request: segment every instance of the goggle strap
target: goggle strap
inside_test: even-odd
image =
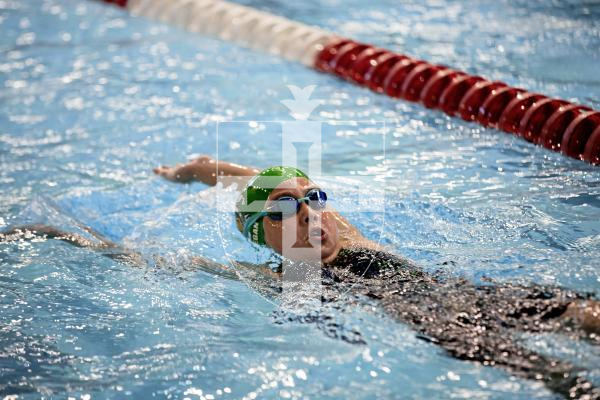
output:
[[[259,219],[269,215],[274,212],[267,211],[263,211],[250,216],[244,225],[243,233],[244,237],[249,237],[249,234],[252,227]],[[290,198],[296,201],[296,213],[299,208],[300,202],[310,204],[309,201],[325,202],[327,199],[322,200],[318,194],[317,196],[317,200],[311,200],[309,196],[298,199],[292,197]],[[315,189],[308,192],[307,194],[313,191],[317,191],[326,195],[324,191],[317,189]]]
[[[252,226],[255,223],[261,218],[262,218],[268,214],[265,212],[259,212],[249,217],[246,221],[244,225],[243,235],[248,238],[249,236],[250,230]]]

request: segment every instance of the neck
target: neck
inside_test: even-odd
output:
[[[335,260],[339,253],[341,249],[341,245],[338,245],[331,254],[321,259],[321,260],[323,264],[327,264],[332,262]]]

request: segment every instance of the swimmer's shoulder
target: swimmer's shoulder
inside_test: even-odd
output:
[[[388,259],[402,263],[411,264],[416,266],[416,264],[408,258],[399,254],[395,251],[387,246],[367,240],[368,241],[357,241],[344,245],[340,251],[342,255],[346,254],[363,255],[379,259]]]
[[[343,247],[336,258],[329,266],[348,269],[363,276],[368,277],[381,276],[382,274],[393,273],[400,271],[416,271],[421,269],[411,260],[388,250],[370,247],[363,247],[358,245],[354,246]]]

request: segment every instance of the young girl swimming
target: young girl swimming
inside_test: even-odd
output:
[[[237,205],[236,224],[241,233],[255,244],[271,248],[274,252],[286,256],[282,237],[291,231],[297,246],[309,249],[314,248],[318,253],[302,253],[312,260],[294,259],[300,266],[304,261],[319,260],[322,267],[322,285],[332,291],[349,289],[357,295],[376,300],[389,315],[414,329],[420,338],[437,344],[454,357],[500,367],[517,376],[543,381],[548,388],[568,398],[600,398],[600,391],[579,374],[584,372],[569,363],[540,355],[519,345],[514,338],[515,333],[561,332],[600,345],[600,304],[590,296],[560,288],[534,285],[526,286],[507,283],[490,285],[476,285],[465,280],[426,272],[407,259],[380,249],[378,245],[364,237],[361,232],[327,204],[327,194],[302,172],[292,167],[272,167],[262,171],[257,169],[220,161],[204,156],[182,166],[155,168],[155,173],[171,181],[180,182],[198,181],[215,186],[220,176],[241,176],[247,184]],[[60,239],[76,245],[100,250],[108,256],[136,264],[143,263],[136,252],[126,250],[89,230],[100,242],[94,243],[76,235],[71,235],[46,226],[27,227],[39,235]],[[265,205],[257,210],[249,207],[254,201]],[[280,280],[280,272],[268,270],[270,276]],[[4,233],[5,239],[18,230]]]
[[[285,231],[295,230],[295,245],[317,248],[323,266],[323,285],[352,287],[355,292],[377,300],[389,314],[419,332],[421,338],[438,344],[455,357],[501,367],[518,376],[543,381],[548,388],[570,398],[600,398],[600,391],[578,375],[575,367],[559,360],[551,360],[522,347],[511,338],[515,332],[542,332],[559,331],[600,344],[600,303],[588,296],[556,287],[512,285],[475,285],[464,280],[426,273],[407,259],[382,250],[336,211],[328,206],[326,193],[302,172],[291,167],[273,167],[263,170],[220,161],[204,156],[184,165],[173,167],[162,166],[153,170],[157,174],[176,183],[198,181],[215,186],[218,176],[246,176],[249,180],[237,205],[236,219],[238,230],[252,242],[269,247],[279,254],[284,254],[282,239]],[[247,206],[256,201],[264,202],[264,209],[247,211]]]

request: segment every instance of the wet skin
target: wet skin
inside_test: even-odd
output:
[[[316,260],[320,259],[324,264],[333,261],[341,249],[341,244],[339,237],[336,214],[333,210],[327,208],[323,211],[311,208],[306,203],[302,203],[296,215],[285,218],[280,221],[274,220],[267,216],[263,218],[263,226],[267,245],[279,254],[293,257],[293,252],[286,252],[284,246],[284,235],[291,234],[289,242],[294,243],[293,248],[314,249],[314,252],[308,251],[302,254]],[[304,197],[308,191],[319,187],[312,182],[304,178],[293,178],[283,182],[274,189],[269,196],[268,201],[275,201],[283,196],[291,196],[298,199]],[[320,248],[320,254],[316,254]]]

